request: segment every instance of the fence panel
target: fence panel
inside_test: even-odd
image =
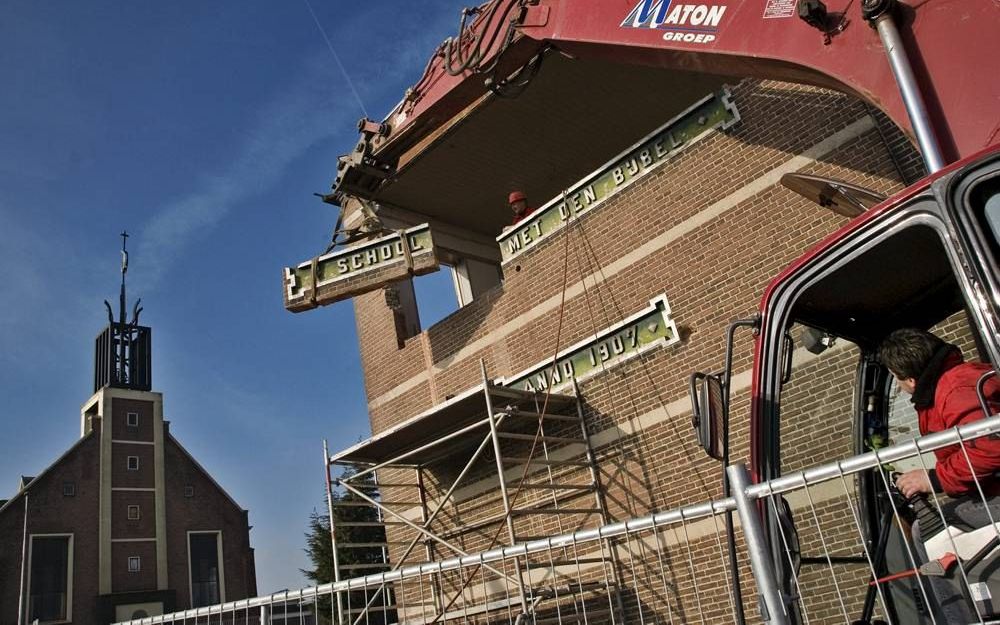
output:
[[[600,527],[545,537],[511,546],[272,595],[134,620],[119,625],[312,625],[327,622],[338,597],[343,608],[341,624],[517,623],[662,624],[738,622],[725,540],[725,513],[740,511],[736,539],[745,592],[747,622],[826,624],[880,618],[889,623],[989,623],[1000,609],[992,598],[1000,594],[1000,513],[992,497],[994,476],[976,476],[970,495],[959,501],[932,494],[925,502],[904,501],[891,484],[894,464],[912,458],[927,472],[932,468],[923,453],[952,445],[967,463],[979,439],[1000,435],[1000,415],[874,452],[810,468],[759,484],[740,483],[741,467],[731,467],[735,497],[700,503]],[[866,506],[859,496],[859,482],[869,478],[878,506]],[[914,590],[906,604],[896,586],[911,583]],[[366,609],[375,592],[392,599]],[[914,520],[920,529],[916,541],[908,541]],[[884,558],[892,550],[903,559]]]

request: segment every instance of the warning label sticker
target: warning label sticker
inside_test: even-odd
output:
[[[792,17],[795,12],[796,0],[768,0],[766,4],[763,17],[766,19],[773,18],[783,18]]]
[[[979,582],[981,583],[974,583],[969,585],[970,593],[975,601],[985,601],[991,599],[992,597],[990,590],[986,583]]]

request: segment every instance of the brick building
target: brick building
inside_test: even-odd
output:
[[[354,153],[365,155],[364,167],[353,167],[354,155],[343,157],[337,183],[349,225],[362,223],[360,201],[377,202],[384,227],[397,231],[429,223],[438,260],[453,271],[459,309],[431,327],[420,326],[420,303],[408,278],[381,288],[390,270],[367,265],[368,291],[361,270],[339,282],[354,304],[373,437],[330,455],[330,462],[376,469],[387,526],[387,567],[477,553],[721,497],[721,467],[702,450],[691,425],[690,374],[722,368],[728,324],[754,315],[764,288],[785,266],[849,220],[781,184],[787,174],[837,179],[888,197],[925,173],[917,151],[899,129],[871,106],[850,95],[814,86],[754,79],[736,79],[570,58],[552,52],[517,98],[487,96],[411,138],[381,143],[376,133],[365,134]],[[439,573],[428,584],[393,587],[405,622],[512,620],[529,608],[545,622],[722,622],[733,610],[717,520],[704,519],[677,533],[571,553],[563,547],[561,559],[525,558],[514,569]],[[914,412],[887,386],[874,392],[857,379],[858,363],[872,351],[842,338],[807,347],[810,329],[796,324],[783,398],[779,469],[788,472],[866,450],[858,397],[893,405],[888,427],[895,442],[916,435]],[[837,595],[845,596],[844,613],[860,611],[870,571],[850,542],[858,537],[844,519],[850,496],[830,489],[812,500],[790,499],[804,561],[828,550],[836,560],[837,592],[815,560],[801,567],[802,607],[816,622],[843,622]],[[733,460],[749,460],[748,410],[753,339],[747,333],[736,341],[732,384]],[[323,271],[323,256],[286,273],[286,306],[314,307],[339,283]],[[538,209],[512,228],[502,200],[513,190],[525,190]],[[975,355],[966,318],[959,313],[936,326],[941,334]],[[912,592],[901,584],[894,608],[904,622],[919,622]],[[746,613],[758,616],[748,585],[743,595]],[[405,116],[406,100],[385,119]],[[566,616],[582,605],[589,618]],[[366,175],[377,165],[393,175]],[[344,568],[341,578],[369,572]]]
[[[253,551],[250,546],[248,515],[174,438],[164,417],[162,393],[152,391],[150,328],[124,322],[124,303],[121,322],[112,321],[96,339],[94,393],[81,407],[79,440],[37,476],[21,479],[17,493],[0,505],[0,624],[57,623],[96,625],[257,595]]]

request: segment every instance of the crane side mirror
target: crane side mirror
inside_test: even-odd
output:
[[[724,427],[726,416],[725,395],[722,382],[718,375],[697,372],[691,375],[690,392],[692,407],[692,424],[699,442],[702,447],[710,457],[719,460],[724,459]]]

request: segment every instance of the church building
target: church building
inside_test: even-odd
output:
[[[174,438],[164,417],[163,393],[152,391],[151,328],[138,324],[138,301],[130,322],[126,322],[124,277],[127,261],[123,268],[119,320],[115,320],[108,305],[109,323],[95,340],[93,393],[80,409],[80,439],[35,477],[21,477],[17,491],[7,500],[0,499],[0,625],[52,624],[97,625],[255,596],[256,592],[254,554],[250,544],[248,514]]]

